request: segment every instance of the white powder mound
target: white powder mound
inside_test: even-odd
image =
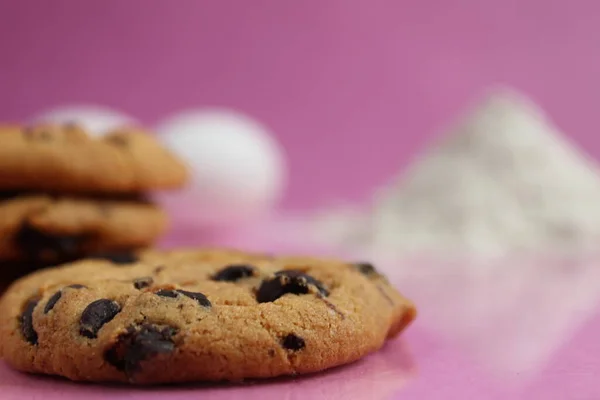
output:
[[[598,168],[587,156],[566,139],[537,106],[523,95],[507,88],[494,91],[447,134],[419,158],[388,187],[378,193],[370,210],[351,220],[333,214],[320,221],[318,228],[328,241],[346,246],[363,247],[371,252],[400,255],[415,253],[469,254],[487,256],[504,254],[545,252],[549,250],[569,253],[593,250],[600,244],[600,176]]]

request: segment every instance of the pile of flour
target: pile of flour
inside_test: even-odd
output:
[[[464,254],[490,256],[507,254],[555,251],[570,253],[595,250],[600,243],[600,171],[592,160],[567,140],[534,103],[516,91],[502,88],[490,92],[487,97],[418,158],[389,185],[378,192],[368,210],[337,209],[320,216],[315,228],[323,242],[390,255],[403,255],[419,253]]]

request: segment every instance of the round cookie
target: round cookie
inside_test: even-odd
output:
[[[0,194],[0,261],[22,261],[23,266],[29,264],[34,268],[38,265],[72,260],[93,252],[99,252],[146,247],[166,231],[168,224],[167,215],[158,207],[141,200],[63,197],[40,194],[15,194],[11,196]]]
[[[2,141],[0,148],[0,190],[30,190],[54,192],[83,193],[132,193],[151,190],[178,188],[185,184],[187,177],[186,167],[177,157],[162,146],[150,135],[136,128],[123,128],[101,137],[93,137],[77,125],[50,125],[44,124],[27,128],[18,126],[0,126],[0,134]]]
[[[200,381],[241,380],[247,378],[264,378],[315,372],[354,361],[381,348],[386,340],[394,337],[414,319],[416,312],[412,303],[401,295],[368,263],[349,264],[334,260],[272,256],[217,249],[196,250],[150,251],[112,261],[103,259],[87,260],[37,272],[14,283],[0,301],[0,353],[6,362],[16,370],[62,376],[78,381],[123,382],[147,384]]]

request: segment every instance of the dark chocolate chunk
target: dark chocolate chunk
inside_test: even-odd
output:
[[[311,287],[315,287],[319,295],[328,297],[329,293],[322,283],[314,278],[300,271],[292,270],[278,271],[273,278],[264,280],[261,284],[257,292],[256,298],[259,303],[276,301],[275,300],[288,293],[297,295],[309,293]]]
[[[39,301],[39,297],[34,297],[28,301],[25,305],[24,309],[19,319],[20,321],[20,329],[22,334],[26,341],[33,345],[37,345],[38,341],[38,336],[33,326],[33,312]]]
[[[135,288],[139,290],[148,287],[153,284],[153,279],[150,277],[143,277],[141,278],[135,279],[133,283]]]
[[[178,290],[176,291],[192,299],[197,301],[201,306],[207,307],[211,307],[212,304],[204,294],[197,292],[191,292],[183,290]]]
[[[289,350],[296,351],[303,349],[305,346],[305,340],[298,336],[292,333],[290,333],[283,338],[281,343],[284,348]]]
[[[163,297],[175,298],[178,297],[178,292],[175,290],[161,289],[154,293],[157,295]]]
[[[80,284],[73,284],[66,287],[69,287],[67,288],[79,289],[88,288],[84,285]]]
[[[23,223],[21,227],[15,236],[15,243],[25,254],[30,260],[36,261],[48,258],[52,259],[69,260],[77,258],[82,252],[82,248],[88,239],[88,235],[59,235],[43,232],[38,230],[27,223]]]
[[[55,305],[61,297],[63,293],[59,290],[50,297],[44,308],[44,314],[46,314],[53,309]]]
[[[237,265],[230,265],[222,269],[212,276],[212,280],[219,281],[223,281],[234,282],[247,277],[253,276],[255,272],[255,268],[249,265],[244,265],[241,264]]]
[[[133,264],[139,260],[137,256],[133,253],[129,252],[110,252],[106,253],[99,253],[89,256],[89,258],[94,259],[100,259],[110,261],[116,264],[121,265]]]
[[[163,297],[176,298],[180,294],[190,298],[197,301],[201,306],[207,307],[211,307],[212,304],[204,294],[197,292],[191,292],[183,290],[178,289],[174,290],[162,289],[154,293],[157,295]]]
[[[167,354],[172,353],[175,349],[175,345],[172,337],[177,334],[177,329],[167,326],[160,326],[149,324],[145,324],[141,326],[130,326],[125,333],[119,336],[113,346],[106,351],[104,355],[105,360],[119,371],[124,371],[129,377],[141,369],[141,363],[160,354]]]
[[[24,193],[20,191],[6,191],[2,190],[4,191],[0,191],[0,201],[4,201],[11,200],[24,195]]]
[[[359,272],[367,276],[377,275],[377,271],[375,268],[371,263],[365,262],[354,263],[353,265]]]
[[[309,285],[314,285],[322,295],[326,296],[329,294],[322,283],[313,277],[301,271],[297,270],[283,270],[275,273],[276,276],[288,278],[292,282],[297,282],[301,284],[305,282]]]
[[[93,302],[86,307],[83,312],[80,319],[80,333],[81,335],[91,339],[96,338],[98,332],[102,327],[105,324],[112,320],[121,310],[119,304],[112,300],[106,299],[100,299]]]

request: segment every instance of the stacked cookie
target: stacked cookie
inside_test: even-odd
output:
[[[40,124],[32,127],[10,126],[0,127],[0,262],[4,267],[4,277],[10,279],[40,267],[70,261],[100,253],[121,253],[149,246],[166,231],[168,223],[165,212],[145,198],[148,191],[174,189],[184,186],[187,178],[186,168],[178,158],[160,145],[152,136],[136,128],[123,128],[101,137],[93,137],[80,127],[72,124],[58,125]]]
[[[67,377],[75,381],[122,382],[149,384],[265,378],[318,372],[353,362],[381,348],[386,341],[399,335],[416,318],[416,307],[369,263],[349,263],[339,260],[261,254],[225,249],[177,249],[167,251],[147,248],[167,229],[167,218],[161,209],[143,198],[148,191],[180,188],[187,180],[185,165],[144,132],[127,128],[95,139],[79,127],[42,125],[27,129],[12,127],[0,128],[0,191],[4,191],[0,203],[0,260],[27,267],[4,269],[28,275],[15,281],[0,298],[0,358],[15,370]],[[64,264],[29,273],[32,267]]]

